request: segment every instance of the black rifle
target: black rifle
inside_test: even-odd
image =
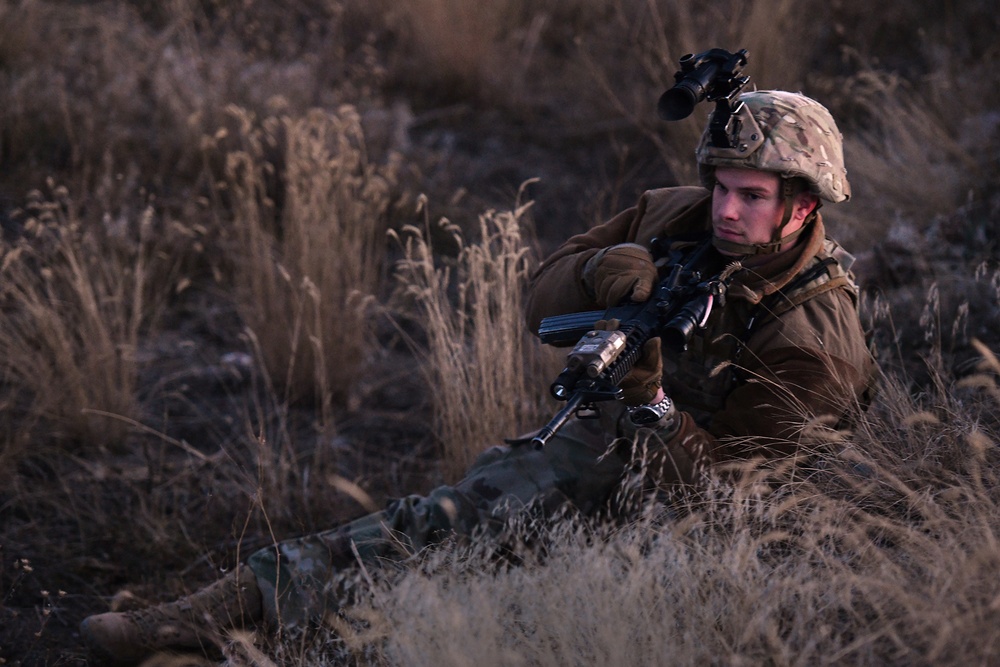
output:
[[[669,353],[679,354],[684,351],[693,333],[704,326],[713,307],[723,301],[729,280],[738,264],[716,272],[706,259],[706,253],[711,247],[710,241],[700,245],[684,264],[677,263],[657,286],[650,299],[642,303],[631,303],[600,310],[547,317],[540,323],[539,336],[544,344],[567,345],[576,341],[576,347],[568,354],[566,366],[549,388],[552,396],[567,403],[531,440],[535,446],[542,447],[565,423],[571,415],[594,413],[598,402],[622,399],[622,390],[618,386],[640,358],[644,346],[651,338],[659,337]],[[620,322],[615,330],[594,330],[599,320]]]

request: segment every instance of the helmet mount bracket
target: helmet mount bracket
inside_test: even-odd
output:
[[[721,148],[736,148],[742,128],[742,123],[738,116],[738,114],[744,105],[741,101],[732,106],[729,98],[724,98],[716,101],[716,107],[711,120],[709,129],[711,136],[712,145]]]

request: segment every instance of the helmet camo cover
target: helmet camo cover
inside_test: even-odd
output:
[[[842,136],[828,110],[816,101],[801,94],[779,91],[754,91],[741,94],[738,99],[744,103],[735,116],[740,122],[739,135],[734,147],[720,148],[712,145],[710,132],[707,126],[696,153],[701,181],[707,187],[712,188],[714,169],[720,167],[746,168],[774,172],[785,178],[802,177],[810,184],[810,190],[823,199],[835,203],[848,200],[851,193],[844,162]]]

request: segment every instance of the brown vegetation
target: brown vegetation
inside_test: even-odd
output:
[[[274,539],[332,526],[391,496],[424,491],[457,474],[482,447],[545,421],[554,407],[545,390],[559,357],[524,334],[519,302],[527,273],[556,243],[630,204],[644,188],[695,181],[693,149],[704,114],[671,125],[655,119],[654,108],[681,55],[711,47],[748,48],[755,85],[800,90],[828,104],[844,131],[854,199],[823,210],[836,236],[858,255],[865,311],[886,375],[876,403],[851,433],[817,427],[816,469],[761,469],[665,516],[655,509],[634,525],[609,527],[572,520],[511,528],[517,568],[484,545],[447,545],[371,584],[327,629],[270,643],[239,634],[228,649],[233,664],[936,664],[988,663],[997,661],[998,481],[1000,305],[1000,136],[997,15],[985,0],[922,6],[842,2],[609,0],[367,0],[210,0],[57,2],[0,0],[0,642],[0,662],[29,665],[86,664],[74,630],[82,616],[140,598],[167,599],[215,578],[221,568]]]

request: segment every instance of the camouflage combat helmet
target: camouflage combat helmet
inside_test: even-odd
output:
[[[811,191],[822,199],[834,203],[850,199],[850,186],[847,179],[843,155],[842,136],[828,110],[816,101],[801,94],[779,91],[754,91],[741,94],[738,99],[744,103],[735,116],[740,122],[738,139],[733,147],[720,148],[712,145],[712,136],[707,127],[696,153],[701,182],[711,189],[713,170],[718,167],[747,168],[774,172],[785,179],[801,177],[809,183]]]

